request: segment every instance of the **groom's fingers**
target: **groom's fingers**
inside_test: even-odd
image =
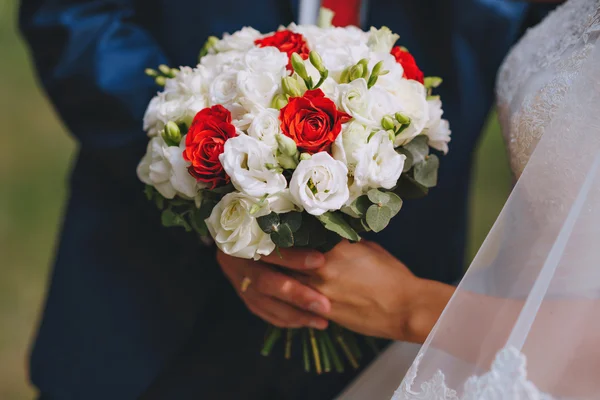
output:
[[[315,250],[299,249],[280,249],[280,256],[274,252],[271,255],[261,258],[261,261],[271,264],[286,268],[300,271],[317,269],[325,265],[325,256],[321,253]]]
[[[255,291],[249,292],[247,298],[247,305],[252,312],[276,326],[282,328],[290,328],[311,327],[319,329],[325,329],[328,324],[327,320],[323,319],[305,311],[299,310],[289,305],[278,300],[261,294]]]
[[[252,274],[253,288],[263,294],[275,298],[292,305],[299,309],[321,314],[327,313],[331,307],[330,301],[324,296],[310,287],[304,285],[292,277],[276,271],[261,263],[256,263],[258,268],[253,268]]]
[[[298,309],[308,311],[315,314],[325,314],[330,311],[331,306],[330,301],[320,293],[313,289],[299,282],[298,280],[277,271],[264,263],[241,259],[229,256],[219,251],[217,255],[217,259],[223,271],[241,297],[245,298],[242,287],[244,278],[248,278],[249,284],[246,289],[254,291],[269,297],[275,298],[283,302],[291,305]]]

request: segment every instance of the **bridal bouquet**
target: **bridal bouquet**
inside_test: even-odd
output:
[[[138,177],[147,185],[146,194],[162,211],[163,226],[177,226],[196,233],[206,242],[212,240],[225,254],[255,260],[280,248],[307,247],[327,251],[344,238],[356,242],[364,231],[381,232],[401,209],[402,199],[423,196],[436,184],[439,159],[429,148],[446,154],[450,137],[448,122],[442,118],[442,102],[431,91],[442,81],[438,78],[425,78],[407,49],[393,46],[399,37],[386,27],[365,32],[353,27],[342,28],[291,25],[265,35],[249,27],[219,39],[212,37],[204,44],[198,66],[174,69],[164,65],[146,71],[164,90],[151,100],[144,118],[144,127],[150,138],[146,154],[138,166]],[[356,337],[340,327],[334,326],[327,331],[288,330],[285,352],[289,358],[292,338],[296,333],[302,336],[305,366],[309,369],[311,354],[317,371],[343,370],[340,353],[356,368],[359,355]],[[263,353],[267,355],[283,332],[272,326],[267,334]]]

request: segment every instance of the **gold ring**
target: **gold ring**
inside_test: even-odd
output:
[[[242,281],[241,284],[241,292],[244,293],[245,293],[252,282],[250,278],[246,276],[245,276]]]

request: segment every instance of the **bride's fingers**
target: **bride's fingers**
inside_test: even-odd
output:
[[[250,310],[264,319],[278,327],[287,328],[311,327],[319,329],[325,329],[328,324],[327,320],[323,319],[305,311],[299,310],[274,298],[270,298],[254,291],[249,291],[247,295],[247,299],[246,303]]]

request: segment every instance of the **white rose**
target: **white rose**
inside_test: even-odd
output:
[[[402,108],[398,99],[390,92],[379,86],[374,86],[369,91],[370,96],[371,118],[378,126],[381,126],[381,122],[384,116],[388,115],[392,115],[399,111]]]
[[[443,112],[441,99],[435,98],[428,101],[429,109],[429,120],[425,127],[424,133],[428,138],[429,145],[433,148],[446,154],[449,151],[448,144],[451,140],[451,133],[448,121],[442,118]]]
[[[427,93],[425,87],[420,83],[414,80],[401,79],[401,89],[396,96],[396,102],[399,106],[397,110],[407,116],[411,119],[411,123],[403,132],[396,136],[395,144],[396,148],[409,142],[415,137],[422,133],[429,119],[429,106],[427,102]]]
[[[370,188],[380,188],[391,189],[396,185],[404,166],[405,156],[397,153],[387,132],[382,130],[371,137],[367,145],[356,150],[354,154],[357,160],[357,164],[354,173],[354,184],[363,190],[363,192]]]
[[[295,203],[302,207],[310,214],[318,216],[323,214],[328,211],[340,209],[346,202],[349,197],[348,180],[347,176],[348,172],[347,167],[341,162],[334,159],[326,152],[321,152],[313,155],[310,159],[301,161],[294,172],[290,184],[290,191]]]
[[[367,43],[371,51],[375,52],[390,53],[394,45],[400,36],[392,32],[389,28],[384,26],[380,29],[376,29],[375,27],[371,27],[368,36],[368,41]]]
[[[286,69],[288,62],[288,58],[286,54],[281,52],[276,48],[271,46],[260,48],[254,48],[245,53],[243,57],[243,68],[254,73],[265,73],[274,75],[280,78],[286,75]]]
[[[233,70],[227,70],[215,77],[212,82],[209,88],[209,97],[210,105],[222,104],[224,107],[232,104],[238,96],[237,79],[238,72]]]
[[[181,67],[179,71],[174,78],[168,79],[166,81],[164,92],[171,93],[177,93],[186,96],[190,96],[201,95],[205,90],[207,86],[203,74],[202,70],[197,69],[193,69],[189,67]]]
[[[339,97],[337,102],[342,109],[347,113],[351,115],[354,119],[362,124],[375,127],[380,126],[381,120],[375,121],[371,114],[371,110],[372,106],[370,93],[365,79],[359,78],[347,84],[342,84],[338,86],[338,91]]]
[[[279,90],[281,86],[281,77],[266,73],[253,73],[245,71],[240,71],[237,76],[237,87],[239,98],[239,102],[243,105],[246,110],[257,112],[265,108],[269,107],[274,96]]]
[[[245,27],[240,30],[231,34],[225,34],[221,40],[216,43],[214,47],[217,52],[227,52],[232,50],[237,51],[245,51],[253,47],[255,40],[261,37],[261,33],[258,31],[250,27]]]
[[[201,185],[189,174],[188,169],[190,163],[184,160],[182,155],[185,148],[185,135],[179,146],[168,146],[160,135],[151,139],[148,145],[146,153],[137,168],[137,174],[140,180],[146,184],[155,187],[158,192],[164,197],[168,199],[172,199],[177,195],[186,199],[196,199],[200,194]]]
[[[275,249],[275,245],[268,234],[263,233],[255,218],[270,213],[265,209],[266,214],[261,211],[253,215],[251,211],[254,205],[259,203],[258,199],[239,192],[234,192],[226,195],[216,204],[209,217],[205,221],[209,231],[218,248],[226,254],[236,257],[248,259],[259,259],[261,255],[268,255]]]
[[[149,104],[144,116],[143,123],[143,127],[147,134],[152,137],[159,135],[167,122],[172,121],[178,123],[190,123],[196,113],[207,106],[206,99],[202,95],[189,97],[176,93],[172,93],[162,92],[153,98]]]
[[[371,52],[369,56],[369,65],[370,71],[379,62],[383,61],[382,71],[389,71],[386,75],[379,76],[375,86],[386,90],[395,95],[403,88],[401,82],[404,78],[404,69],[389,52],[381,53]]]
[[[295,211],[303,211],[293,203],[288,190],[286,189],[272,196],[269,196],[263,206],[254,214],[249,213],[255,205],[260,204],[260,200],[239,192],[230,193],[223,197],[219,203],[214,207],[209,218],[205,221],[211,235],[219,248],[225,253],[232,256],[249,259],[259,259],[261,255],[269,255],[275,248],[275,244],[271,241],[270,236],[262,231],[255,218],[275,212],[280,214]]]
[[[243,134],[225,141],[224,150],[219,159],[225,171],[230,177],[233,184],[237,189],[251,196],[259,198],[269,194],[274,194],[286,188],[287,182],[284,176],[280,173],[272,169],[267,168],[267,165],[277,166],[277,162],[270,147],[256,139]]]
[[[332,153],[334,158],[344,163],[347,167],[350,174],[353,175],[357,160],[355,156],[355,151],[367,145],[371,130],[357,121],[353,121],[342,126],[342,131],[338,136],[332,146]]]
[[[233,69],[239,69],[240,62],[243,58],[245,53],[240,51],[230,51],[221,53],[205,55],[200,61],[198,68],[202,67],[206,69],[205,74],[211,78],[221,73],[226,70]]]
[[[322,45],[317,46],[316,51],[321,55],[324,65],[329,71],[329,76],[338,82],[342,73],[346,68],[354,65],[364,58],[368,58],[369,54],[368,47],[364,43],[357,46],[349,46],[329,47]]]
[[[254,118],[248,129],[248,134],[269,146],[272,150],[276,150],[278,146],[276,139],[276,135],[281,133],[279,117],[279,111],[271,108],[266,108],[258,113]]]

